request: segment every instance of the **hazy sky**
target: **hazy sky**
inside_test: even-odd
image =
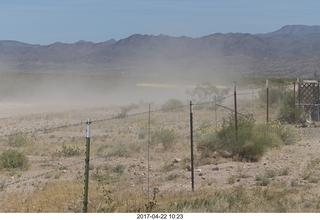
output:
[[[0,40],[15,40],[28,43],[47,45],[55,42],[72,43],[82,40],[97,42],[102,42],[113,38],[117,40],[125,38],[135,33],[139,34],[181,36],[199,37],[219,32],[224,33],[234,32],[249,33],[265,33],[275,31],[285,25],[290,24],[320,25],[320,1],[314,0],[0,0]]]

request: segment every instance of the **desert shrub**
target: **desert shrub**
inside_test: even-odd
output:
[[[259,142],[262,142],[269,147],[274,148],[278,148],[283,146],[284,144],[283,140],[281,138],[277,132],[277,131],[282,129],[282,128],[281,124],[276,124],[275,126],[274,122],[272,122],[268,124],[263,123],[259,123],[255,125],[255,129],[256,135],[259,140]]]
[[[180,177],[179,176],[178,174],[170,174],[166,179],[166,180],[171,181],[176,179]]]
[[[199,142],[198,141],[197,147],[197,151],[199,151],[201,155],[201,158],[210,158],[214,157],[215,153],[217,149],[217,146],[214,141],[207,140],[203,140]]]
[[[165,164],[162,168],[161,166],[160,171],[163,172],[168,172],[174,170],[176,167],[173,165],[175,164],[169,163],[170,164],[166,163]]]
[[[120,174],[120,175],[124,173],[125,169],[125,166],[121,164],[116,165],[113,169],[113,172],[116,173]]]
[[[3,151],[1,155],[0,156],[0,169],[17,169],[25,171],[29,169],[30,168],[30,164],[28,159],[25,154],[22,153],[16,150],[10,149]]]
[[[217,131],[221,129],[221,125],[214,125],[209,121],[203,121],[201,124],[196,127],[196,132],[194,136],[195,140],[199,141],[203,140],[207,140],[211,138],[213,138]]]
[[[119,141],[117,145],[110,148],[111,152],[110,152],[105,156],[110,157],[127,157],[125,158],[132,156],[133,153],[137,153],[140,152],[141,148],[141,147],[139,144],[122,141]]]
[[[319,164],[320,164],[320,158],[314,158],[316,159],[312,159],[310,162],[310,166],[313,168]]]
[[[5,182],[0,182],[0,191],[2,191],[5,187]]]
[[[257,183],[255,184],[258,186],[266,186],[270,183],[270,179],[269,179],[265,176],[257,175],[256,178]]]
[[[224,119],[220,130],[217,131],[218,145],[222,146],[222,150],[226,150],[233,155],[238,155],[241,157],[256,160],[262,156],[264,152],[264,141],[260,141],[260,138],[255,138],[254,127],[254,120],[243,117],[238,117],[238,130],[236,136],[235,128],[235,124],[233,117],[229,117],[228,119]]]
[[[294,143],[298,140],[300,139],[299,133],[298,132],[294,126],[291,126],[284,124],[279,121],[274,121],[269,124],[269,134],[276,134],[282,141],[285,145],[293,144]]]
[[[211,125],[207,126],[202,125],[197,131],[198,142],[197,149],[201,154],[202,157],[211,157],[215,154],[227,151],[230,155],[230,157],[236,156],[251,161],[258,161],[264,154],[269,147],[280,147],[286,144],[291,144],[295,142],[300,138],[295,128],[291,126],[283,125],[277,121],[269,124],[263,124],[255,123],[253,119],[240,116],[238,119],[238,129],[236,135],[234,117],[231,117],[223,120],[222,124],[217,127]]]
[[[270,106],[273,106],[285,100],[286,93],[284,88],[282,87],[270,87],[268,90],[268,102]],[[267,93],[265,89],[264,89],[259,92],[259,100],[263,103],[267,102],[266,101]]]
[[[233,185],[236,181],[236,176],[232,175],[228,178],[228,184]]]
[[[283,168],[278,171],[278,175],[281,176],[285,176],[289,175],[289,169],[290,168],[286,167],[284,168]]]
[[[29,143],[29,141],[26,135],[20,134],[16,134],[11,136],[8,138],[8,145],[12,147],[23,147],[28,145]]]
[[[129,105],[121,108],[121,112],[116,115],[116,118],[123,118],[127,116],[127,113],[131,110],[140,108],[139,107],[139,105],[132,103]]]
[[[266,170],[265,177],[268,178],[272,178],[276,176],[277,174],[278,173],[274,170]]]
[[[311,177],[307,180],[311,183],[318,183],[319,181],[319,179],[315,177]]]
[[[98,146],[97,153],[98,156],[102,156],[104,154],[105,150],[109,148],[113,148],[113,146],[112,145],[104,144],[103,146],[102,144],[99,148]]]
[[[295,103],[293,91],[285,94],[285,97],[279,110],[278,117],[277,115],[278,120],[286,122],[290,124],[302,123],[301,122],[303,114],[303,110],[301,108],[297,107],[295,107]]]
[[[160,129],[153,132],[152,131],[151,138],[151,143],[155,144],[156,143],[162,143],[163,146],[165,150],[173,146],[177,141],[177,135],[174,128],[170,128],[172,129]]]
[[[224,151],[228,151],[233,156],[237,155],[243,158],[256,161],[262,157],[264,152],[265,152],[266,142],[265,140],[260,138],[255,132],[254,127],[254,121],[251,119],[243,117],[238,117],[238,130],[236,135],[234,118],[232,116],[226,119],[223,119],[221,126],[213,132],[206,136],[207,138],[201,140],[197,146],[197,150],[201,153],[202,156],[210,156],[210,152],[216,151],[220,152]]]
[[[176,112],[183,111],[183,104],[180,100],[176,99],[170,99],[164,103],[161,108],[165,111],[168,112]]]
[[[64,143],[62,146],[62,150],[58,151],[58,149],[55,154],[56,155],[61,157],[61,156],[65,157],[69,157],[78,156],[80,155],[80,149],[77,147],[66,146]]]

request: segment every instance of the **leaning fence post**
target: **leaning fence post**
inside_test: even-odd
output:
[[[89,173],[89,165],[90,147],[90,127],[91,121],[89,118],[87,122],[86,140],[86,157],[85,161],[86,165],[85,166],[85,176],[84,195],[84,199],[83,203],[84,205],[83,212],[86,213],[87,213],[88,195],[88,191]]]
[[[194,193],[194,163],[193,146],[193,105],[191,100],[190,103],[190,135],[191,151],[191,172],[192,186],[192,190]]]

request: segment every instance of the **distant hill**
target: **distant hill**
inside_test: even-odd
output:
[[[50,45],[32,45],[14,41],[0,40],[0,71],[25,72],[58,73],[101,74],[144,75],[238,75],[245,76],[252,75],[265,77],[270,76],[311,76],[316,70],[320,69],[320,26],[288,25],[276,31],[264,34],[257,34],[229,33],[225,34],[217,33],[198,38],[184,37],[172,37],[164,35],[155,36],[135,34],[119,41],[111,40],[99,43],[86,42],[82,40],[72,44],[57,42]]]
[[[320,26],[316,25],[315,26],[297,25],[287,25],[278,30],[270,33],[257,35],[258,36],[274,38],[283,39],[287,39],[306,38],[319,38],[320,36]]]

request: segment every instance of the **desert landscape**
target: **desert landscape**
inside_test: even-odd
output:
[[[299,99],[293,91],[299,90],[292,84],[309,80],[315,88],[319,88],[318,78],[319,61],[318,46],[319,26],[289,25],[276,31],[265,34],[217,33],[199,38],[159,36],[135,34],[118,41],[113,40],[97,43],[82,41],[70,44],[57,42],[49,45],[35,45],[14,41],[0,41],[0,212],[19,213],[53,212],[57,213],[94,212],[165,212],[177,213],[188,212],[208,213],[227,212],[320,212],[320,189],[319,122],[310,116],[310,111],[298,105]],[[315,102],[319,100],[319,91],[315,89],[312,93],[308,94]],[[89,162],[85,156],[90,144]],[[88,189],[85,185],[86,174],[88,178]],[[90,138],[86,137],[90,126]]]
[[[88,212],[317,212],[319,208],[319,155],[318,123],[306,126],[283,124],[283,128],[294,132],[291,143],[272,147],[257,161],[247,161],[221,154],[203,155],[197,148],[203,135],[209,134],[201,128],[215,128],[234,113],[233,93],[229,92],[219,108],[213,109],[214,102],[195,102],[193,115],[194,125],[194,189],[192,189],[192,179],[190,165],[190,110],[189,101],[193,98],[182,88],[141,88],[132,86],[125,92],[110,96],[102,96],[99,87],[87,94],[79,92],[65,93],[65,96],[51,94],[48,87],[44,87],[42,93],[22,99],[23,95],[31,95],[26,93],[1,102],[1,151],[13,149],[23,153],[29,162],[29,166],[18,169],[2,169],[0,177],[1,189],[0,194],[1,212],[83,212],[83,203],[87,120],[90,119],[91,138]],[[241,115],[253,115],[256,124],[266,124],[265,105],[259,98],[257,93],[264,88],[252,90],[247,87],[238,89],[238,108]],[[276,118],[278,108],[270,108],[270,126],[280,126]],[[192,202],[206,201],[210,203],[210,196],[219,203],[207,206],[203,204],[196,205]],[[165,130],[174,134],[173,138],[167,133],[166,142],[162,140],[159,132]],[[165,105],[170,100],[178,100],[182,102],[172,108]],[[109,97],[120,102],[103,103],[96,100],[108,100]],[[131,99],[123,95],[127,93],[132,95]],[[80,95],[84,95],[88,101],[82,100]],[[153,98],[155,102],[143,101]],[[238,200],[231,203],[232,198]],[[49,98],[44,100],[46,94]]]

